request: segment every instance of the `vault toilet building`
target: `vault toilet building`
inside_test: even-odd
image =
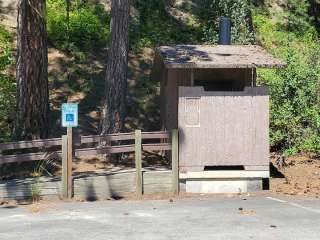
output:
[[[269,178],[269,98],[266,86],[256,86],[256,68],[260,67],[264,68],[285,67],[284,63],[268,54],[260,46],[246,45],[222,45],[210,46],[189,45],[161,46],[156,51],[152,76],[161,82],[161,110],[162,128],[167,130],[179,128],[179,163],[180,177],[186,184],[186,192],[242,192],[258,190],[262,188],[262,178]]]

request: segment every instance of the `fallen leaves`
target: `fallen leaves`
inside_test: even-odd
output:
[[[239,214],[244,215],[254,215],[257,213],[253,210],[247,209],[243,209],[241,206],[239,209],[238,207],[239,213]]]

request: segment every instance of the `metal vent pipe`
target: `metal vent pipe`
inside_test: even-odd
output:
[[[223,16],[220,20],[219,31],[219,44],[222,45],[230,45],[231,43],[231,22],[230,18],[224,17]]]

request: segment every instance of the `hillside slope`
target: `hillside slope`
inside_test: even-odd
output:
[[[16,26],[17,22],[17,4],[18,0],[1,0],[0,3],[0,23],[10,29],[14,30]]]
[[[149,76],[152,64],[154,47],[159,45],[176,44],[215,43],[217,36],[217,24],[219,15],[230,15],[240,28],[233,28],[233,40],[238,43],[250,43],[254,35],[257,44],[262,45],[273,54],[289,63],[288,69],[280,71],[259,71],[259,83],[269,85],[271,97],[271,144],[274,150],[288,155],[304,151],[318,152],[320,148],[320,140],[319,83],[319,42],[318,33],[309,18],[307,1],[292,1],[289,7],[281,1],[268,0],[249,8],[244,1],[218,1],[208,0],[144,1],[134,1],[131,12],[132,18],[130,35],[131,41],[131,50],[129,62],[128,97],[128,116],[126,126],[128,130],[136,128],[147,130],[159,130],[159,83],[152,82]],[[60,126],[60,105],[69,98],[80,102],[80,132],[86,134],[98,132],[100,107],[104,88],[104,73],[107,49],[110,0],[87,1],[86,5],[74,5],[71,13],[72,43],[65,43],[65,0],[48,0],[48,30],[50,43],[49,54],[49,74],[52,117],[52,136],[60,135],[63,130]],[[1,0],[0,22],[9,26],[14,34],[16,23],[16,0]],[[95,42],[95,38],[101,38],[102,44],[91,49],[90,44]],[[89,45],[89,50],[81,45]],[[99,31],[104,33],[101,37]]]

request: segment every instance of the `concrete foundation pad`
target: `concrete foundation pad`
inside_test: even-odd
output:
[[[195,180],[186,180],[186,192],[191,193],[239,193],[259,191],[262,190],[262,179],[251,179],[237,180],[233,179],[227,180],[219,180],[215,179],[211,180],[204,180],[199,179]]]
[[[239,193],[259,191],[263,190],[263,178],[269,178],[269,171],[251,171],[242,170],[238,171],[213,171],[193,172],[181,173],[179,178],[185,180],[185,188],[186,192],[193,193]]]
[[[254,171],[238,170],[236,171],[208,171],[194,172],[180,173],[179,175],[180,179],[235,179],[254,178],[269,178],[270,175],[269,170],[259,171]]]

